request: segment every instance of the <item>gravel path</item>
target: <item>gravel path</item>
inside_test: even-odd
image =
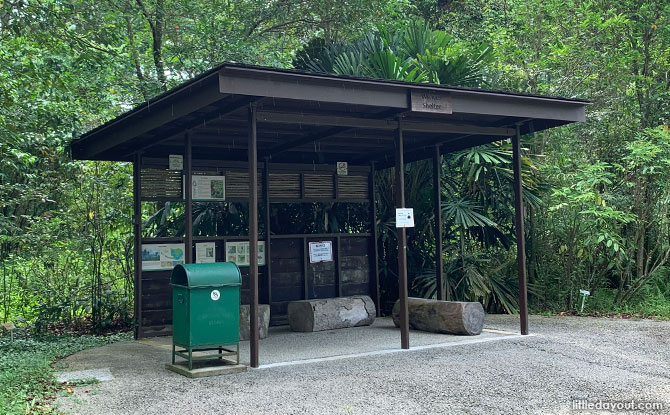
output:
[[[653,411],[619,411],[615,413],[670,413],[670,322],[569,317],[547,317],[531,316],[530,327],[533,336],[482,343],[250,371],[246,373],[194,380],[156,369],[158,361],[129,359],[127,353],[137,344],[121,343],[97,349],[101,367],[108,366],[116,378],[112,381],[77,387],[73,396],[58,399],[57,406],[68,413],[79,414],[307,414],[561,414],[611,413],[597,410],[586,411],[573,409],[573,400],[629,402],[661,402],[664,409]],[[487,317],[486,328],[518,331],[518,317],[491,315]],[[92,352],[86,352],[67,358],[75,367],[78,358]]]

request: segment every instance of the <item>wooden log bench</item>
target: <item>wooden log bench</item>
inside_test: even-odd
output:
[[[369,296],[352,296],[344,297],[295,301],[288,304],[288,319],[291,330],[301,332],[311,332],[353,327],[370,325],[374,322],[376,315],[376,309],[374,303]]]
[[[239,331],[240,341],[245,341],[250,339],[250,331],[251,333],[250,324],[251,321],[250,316],[250,305],[241,305],[240,308]],[[259,304],[258,309],[258,320],[259,338],[263,339],[267,337],[268,333],[270,318],[270,305],[266,304]]]
[[[484,324],[485,312],[480,302],[466,302],[440,301],[431,299],[415,298],[408,298],[409,325],[411,329],[439,333],[467,335],[477,335],[481,333]],[[393,307],[392,314],[394,324],[399,328],[399,299]]]

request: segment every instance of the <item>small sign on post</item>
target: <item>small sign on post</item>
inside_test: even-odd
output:
[[[413,208],[396,208],[396,228],[403,228],[414,227],[414,219]]]
[[[585,298],[588,296],[590,296],[590,291],[586,290],[581,290],[580,288],[580,294],[582,294],[582,301],[580,313],[582,313],[585,305]]]

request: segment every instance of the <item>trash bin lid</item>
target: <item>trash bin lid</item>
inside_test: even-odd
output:
[[[218,263],[192,264],[179,264],[174,267],[171,276],[171,284],[176,285],[192,287],[233,286],[241,286],[241,274],[237,265],[231,262],[220,262]]]

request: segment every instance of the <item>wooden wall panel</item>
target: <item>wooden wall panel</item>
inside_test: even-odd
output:
[[[286,324],[287,305],[291,301],[304,299],[303,251],[303,244],[301,238],[290,239],[276,239],[271,241],[272,265],[271,285],[272,289],[271,320],[271,324],[276,325]]]
[[[371,288],[372,268],[370,262],[370,247],[371,245],[369,237],[348,237],[341,238],[340,245],[342,252],[340,277],[341,289],[342,296],[357,295],[371,295]]]

